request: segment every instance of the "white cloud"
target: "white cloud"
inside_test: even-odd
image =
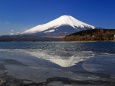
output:
[[[14,33],[10,33],[10,35],[14,35]]]
[[[16,32],[17,35],[21,33],[20,32]]]
[[[14,32],[13,28],[11,31],[12,32]]]
[[[15,31],[16,30],[11,29],[13,30],[10,30],[10,35],[14,35]]]

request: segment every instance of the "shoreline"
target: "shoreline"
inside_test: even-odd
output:
[[[111,40],[112,41],[67,41],[61,40],[63,41],[57,41],[54,40],[50,41],[0,41],[0,43],[3,42],[115,42],[115,41]]]
[[[22,79],[14,78],[13,76],[7,75],[7,72],[6,72],[1,76],[0,77],[0,85],[3,86],[53,86],[51,85],[55,84],[55,86],[61,85],[61,86],[65,85],[63,86],[68,85],[73,85],[71,86],[76,85],[83,85],[81,86],[89,85],[93,85],[91,86],[98,85],[115,85],[115,81],[107,79],[108,80],[100,80],[102,79],[98,80],[92,80],[94,79],[88,80],[74,80],[69,78],[63,77],[54,77],[46,79],[46,81],[44,82],[39,82],[39,83],[31,81],[32,80]]]
[[[63,41],[66,42],[115,42],[115,41]]]

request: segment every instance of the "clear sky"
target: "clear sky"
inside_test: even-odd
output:
[[[82,21],[87,23],[98,27],[111,28],[115,28],[115,0],[0,0],[0,35],[13,33],[20,32],[25,31],[23,30],[29,29],[37,25],[46,23],[50,21],[63,15],[70,15]]]

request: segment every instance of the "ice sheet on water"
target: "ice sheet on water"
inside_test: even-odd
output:
[[[113,74],[115,74],[115,55],[113,54],[100,54],[102,55],[98,55],[85,61],[82,65],[82,67],[86,70],[90,72],[97,73]]]
[[[35,57],[50,61],[51,62],[61,66],[62,67],[68,67],[72,66],[81,61],[83,61],[95,55],[93,52],[89,51],[77,52],[79,51],[75,52],[67,52],[63,51],[59,52],[58,53],[57,55],[57,51],[52,51],[54,52],[50,51],[42,50],[35,49],[33,50],[29,49],[31,50],[27,50],[23,51],[25,52],[31,55],[31,56],[35,56]]]
[[[10,52],[11,52],[15,55],[17,53],[19,53],[23,54],[24,53],[28,56],[32,56],[45,60],[49,61],[58,65],[62,67],[68,67],[72,66],[81,61],[83,61],[94,56],[96,54],[94,52],[90,51],[80,51],[82,52],[76,51],[58,51],[50,50],[36,49],[1,49],[1,51]]]
[[[61,67],[70,67],[76,65],[78,62],[83,61],[82,67],[87,71],[92,72],[97,72],[97,73],[101,71],[101,73],[105,71],[107,72],[105,73],[110,72],[112,74],[111,77],[114,77],[113,71],[114,72],[115,70],[111,70],[114,69],[115,69],[113,66],[115,63],[114,64],[115,59],[114,58],[115,56],[110,54],[111,55],[105,54],[104,54],[97,56],[96,53],[95,53],[91,51],[80,51],[82,52],[75,51],[71,53],[72,55],[66,57],[66,55],[60,55],[60,53],[59,51],[57,55],[57,51],[52,52],[52,51],[45,50],[41,49],[7,49],[3,50],[0,50],[3,52],[0,52],[2,55],[2,53],[7,51],[8,55],[7,55],[8,57],[3,58],[6,59],[14,59],[18,61],[23,63],[24,64],[29,65],[25,67],[24,66],[9,64],[11,65],[7,65],[6,63],[5,68],[8,70],[9,74],[19,78],[31,79],[30,78],[35,81],[35,80],[42,81],[46,80],[48,78],[55,77],[53,76],[67,77],[75,79],[82,79],[86,80],[97,79],[97,81],[100,77],[88,74],[84,75],[85,74],[78,74],[74,73],[70,70],[71,71],[66,71],[62,70],[55,65],[54,67],[52,67],[50,66],[56,64],[59,65]],[[69,53],[64,51],[66,53],[64,54]],[[42,76],[42,80],[41,78]],[[38,58],[35,58],[36,57]]]
[[[17,78],[23,79],[27,79],[37,82],[45,82],[46,80],[46,79],[54,77],[58,77],[56,76],[61,77],[66,77],[76,80],[87,80],[87,77],[83,76],[79,75],[81,74],[76,74],[69,71],[66,71],[54,68],[49,68],[39,67],[33,68],[35,67],[26,67],[28,66],[24,67],[26,66],[12,65],[5,65],[6,69],[7,67],[8,73],[8,74],[13,76]]]

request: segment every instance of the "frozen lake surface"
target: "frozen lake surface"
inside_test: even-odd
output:
[[[44,82],[47,80],[45,79],[56,77],[62,77],[69,78],[75,80],[105,80],[103,81],[114,80],[115,78],[115,43],[113,42],[0,42],[0,71],[1,75],[4,71],[5,70],[7,70],[9,76],[10,75],[20,79],[26,79],[31,80],[35,82]]]

